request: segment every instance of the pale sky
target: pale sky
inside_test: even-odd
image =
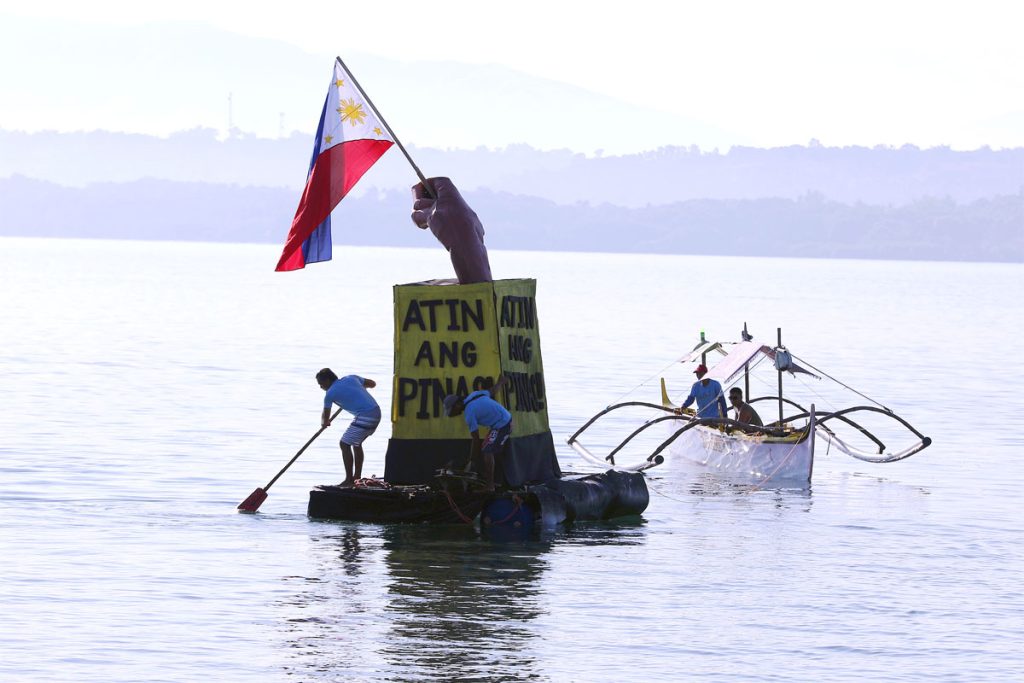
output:
[[[281,4],[187,0],[160,3],[112,0],[85,2],[33,2],[0,0],[0,14],[82,21],[97,26],[172,20],[205,22],[236,33],[284,41],[321,54],[345,54],[348,49],[412,62],[442,59],[470,63],[494,63],[736,131],[760,145],[805,144],[812,136],[829,145],[913,143],[922,146],[949,144],[956,148],[1024,146],[1024,1],[814,1],[658,2],[647,0],[596,2],[519,0],[505,3],[474,0],[341,2],[297,0]]]

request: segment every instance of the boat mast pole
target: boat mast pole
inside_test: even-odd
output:
[[[778,361],[776,364],[778,376],[778,389],[779,421],[779,427],[782,428],[783,416],[783,392],[782,371],[778,366]],[[777,328],[777,351],[782,348],[781,333],[781,328]],[[776,355],[776,360],[779,358]]]
[[[749,363],[744,365],[744,396],[746,401],[749,402],[750,401],[749,376]]]
[[[749,376],[749,363],[745,363],[744,368],[744,395],[748,403],[750,401]],[[746,322],[744,322],[743,336],[742,334],[743,341],[750,341]]]

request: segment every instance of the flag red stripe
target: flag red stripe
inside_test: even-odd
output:
[[[344,142],[325,151],[317,159],[310,173],[283,250],[275,271],[285,271],[303,268],[305,264],[301,247],[303,243],[324,220],[363,175],[394,143],[389,140],[374,140],[363,139]]]

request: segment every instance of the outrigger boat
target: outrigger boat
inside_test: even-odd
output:
[[[750,397],[751,372],[765,361],[771,361],[777,376],[777,392],[748,399],[747,404],[778,405],[778,419],[760,426],[738,422],[731,407],[732,416],[698,417],[692,409],[681,409],[670,400],[664,377],[661,381],[661,404],[629,400],[609,406],[594,416],[569,438],[568,442],[577,453],[592,463],[632,471],[642,471],[663,463],[667,454],[736,480],[796,484],[808,484],[813,474],[816,442],[858,459],[874,463],[887,463],[905,459],[929,446],[932,441],[890,409],[830,377],[833,382],[874,403],[824,411],[811,404],[805,406],[783,393],[783,377],[803,375],[821,381],[823,373],[801,359],[797,365],[792,354],[782,345],[781,330],[775,347],[755,342],[744,325],[741,342],[707,342],[702,331],[700,342],[680,362],[684,364],[708,364],[709,357],[720,356],[704,377],[719,381],[725,394],[742,382],[745,397]],[[625,408],[643,408],[661,413],[643,422],[601,459],[580,442],[581,435],[601,419]],[[882,440],[862,424],[867,414],[878,415],[910,432],[918,440],[901,450],[890,453]],[[615,460],[625,448],[655,425],[668,428],[667,438],[661,431],[661,441],[642,461],[626,464]],[[856,435],[873,444],[870,450],[852,444]],[[854,436],[839,436],[844,431],[852,431]]]

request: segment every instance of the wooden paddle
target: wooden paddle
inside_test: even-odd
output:
[[[331,417],[326,426],[321,427],[306,443],[285,466],[270,481],[265,487],[256,489],[236,508],[240,511],[250,513],[255,513],[268,496],[267,491],[318,437],[322,432],[326,430],[341,411],[340,407]]]

